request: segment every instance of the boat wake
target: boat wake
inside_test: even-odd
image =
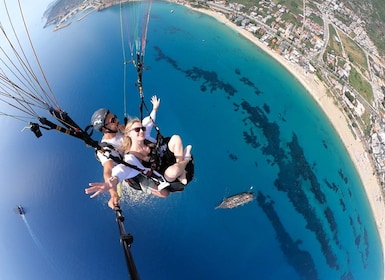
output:
[[[25,214],[21,215],[23,221],[30,235],[38,250],[43,256],[45,259],[51,266],[54,269],[55,273],[60,273],[60,275],[64,275],[62,270],[58,268],[58,267],[50,257],[44,248],[42,244],[32,229],[25,215],[23,215]]]
[[[33,241],[39,250],[39,251],[44,252],[44,248],[43,248],[42,244],[33,231],[30,225],[27,220],[26,216],[25,215],[21,215],[23,221],[26,226],[29,233]]]

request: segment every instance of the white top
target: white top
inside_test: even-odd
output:
[[[121,182],[125,180],[126,179],[134,178],[135,177],[141,173],[145,175],[148,171],[152,170],[149,168],[145,168],[142,164],[138,158],[131,154],[126,154],[124,157],[124,161],[141,169],[143,172],[140,171],[132,168],[123,164],[119,164],[115,166],[112,170],[112,177],[116,176],[117,177],[119,182]],[[160,190],[168,186],[170,186],[169,185],[161,174],[153,170],[152,172],[159,178],[157,181],[159,184],[157,188]]]
[[[107,139],[102,140],[102,143],[106,143],[114,147],[114,150],[111,151],[111,155],[116,157],[120,157],[121,156],[117,150],[119,149],[119,148],[123,143],[123,141],[124,137],[122,133],[118,132],[117,132],[115,136],[113,138]],[[109,158],[99,151],[97,152],[97,156],[102,165],[104,165],[104,163],[111,159]]]
[[[100,142],[105,143],[106,143],[114,147],[115,150],[111,151],[111,155],[115,157],[119,157],[121,156],[117,150],[120,148],[123,143],[124,136],[122,132],[117,132],[115,136],[114,137],[109,139],[105,139]],[[150,141],[154,143],[157,141],[151,136],[152,128],[153,128],[156,117],[156,113],[153,109],[149,116],[145,117],[142,121],[142,126],[146,127],[145,138]],[[103,165],[109,160],[111,160],[109,158],[98,151],[97,156],[102,165]]]
[[[153,109],[149,116],[145,117],[142,121],[142,124],[145,128],[146,126],[145,137],[146,139],[154,143],[156,142],[156,138],[155,140],[151,135],[151,132],[154,125],[154,123],[156,119],[156,113]]]

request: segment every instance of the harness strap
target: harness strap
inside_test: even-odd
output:
[[[164,137],[161,135],[159,130],[157,130],[157,134],[155,146],[151,148],[150,161],[151,166],[151,170],[157,170],[157,169],[162,163],[162,159],[160,155],[160,147],[162,146]]]
[[[39,120],[44,126],[40,126],[41,128],[48,129],[48,130],[53,129],[68,135],[70,135],[77,138],[82,140],[85,144],[90,146],[94,148],[99,148],[99,146],[98,142],[94,140],[85,132],[78,127],[77,131],[71,128],[65,128],[54,123],[43,117],[40,117]]]
[[[144,176],[150,179],[159,184],[164,183],[164,179],[160,176],[159,176],[154,173],[155,169],[153,169],[147,170],[139,167],[133,164],[131,164],[125,161],[119,156],[119,157],[112,155],[111,150],[108,148],[101,147],[98,151],[102,153],[103,155],[112,160],[116,163],[118,164],[122,164],[133,169],[137,171]]]
[[[152,179],[157,182],[161,182],[163,180],[152,173],[150,176],[146,174],[145,169],[140,168],[137,166],[126,162],[120,157],[112,155],[111,151],[116,149],[111,149],[102,144],[100,144],[96,141],[91,138],[92,132],[88,133],[80,128],[65,112],[52,109],[50,109],[51,114],[67,127],[67,129],[54,123],[43,117],[40,117],[39,120],[44,126],[36,124],[32,126],[32,130],[38,138],[39,136],[40,138],[38,130],[36,126],[43,128],[48,130],[53,129],[63,133],[77,138],[82,140],[85,144],[91,146],[97,151],[101,152],[105,156],[113,161],[118,164],[122,164],[133,169],[138,171],[142,174]]]

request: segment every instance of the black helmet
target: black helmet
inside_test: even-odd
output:
[[[108,109],[102,108],[94,112],[94,113],[91,118],[91,123],[94,129],[101,131],[105,124],[105,119],[107,115],[108,115],[110,111]]]

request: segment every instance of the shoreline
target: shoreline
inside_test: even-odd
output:
[[[349,127],[349,124],[341,111],[334,102],[333,98],[327,95],[327,89],[315,74],[308,73],[301,67],[297,64],[292,63],[276,52],[265,45],[256,37],[248,31],[240,28],[226,18],[224,14],[210,10],[192,7],[185,3],[183,5],[193,10],[210,16],[232,29],[245,38],[250,41],[272,58],[278,62],[297,79],[306,90],[313,98],[321,108],[333,126],[343,143],[350,157],[353,162],[358,173],[369,203],[372,214],[375,221],[382,248],[384,278],[385,276],[385,236],[384,230],[385,214],[385,208],[382,195],[381,188],[376,176],[370,160],[365,150],[365,146],[359,139],[355,139]]]

